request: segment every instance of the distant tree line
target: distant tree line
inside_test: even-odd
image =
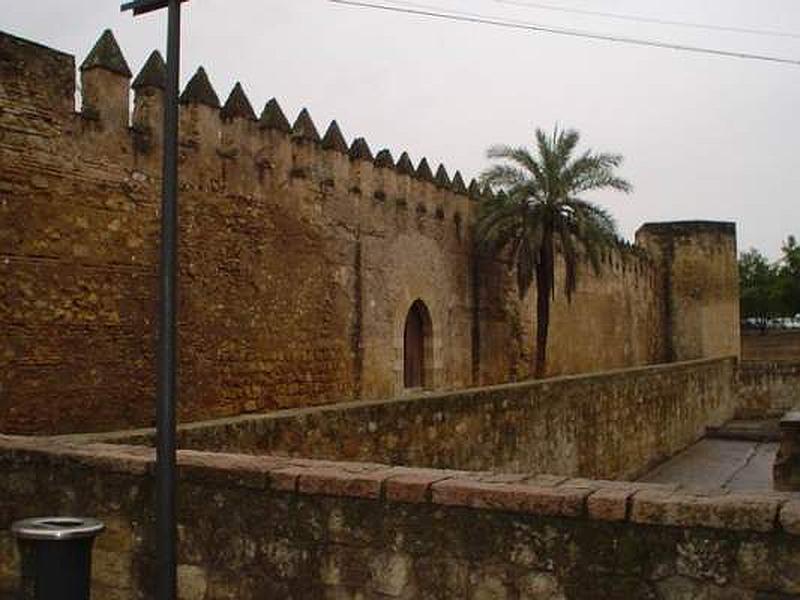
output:
[[[741,316],[749,325],[766,328],[772,319],[784,317],[794,317],[800,313],[800,248],[795,237],[790,235],[782,246],[782,258],[772,263],[758,250],[753,248],[741,253],[739,260]]]

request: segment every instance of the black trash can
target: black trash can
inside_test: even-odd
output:
[[[21,520],[14,523],[11,529],[17,540],[21,559],[20,600],[90,600],[91,556],[94,539],[104,528],[104,524],[97,519],[68,517],[46,517]]]

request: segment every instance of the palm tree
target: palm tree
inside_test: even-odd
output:
[[[546,369],[546,354],[551,300],[555,295],[554,269],[558,251],[565,263],[564,291],[569,302],[576,287],[577,263],[583,255],[598,273],[603,250],[618,243],[619,238],[614,220],[606,210],[582,198],[586,192],[608,188],[628,193],[632,188],[628,182],[614,173],[623,160],[620,155],[594,152],[590,150],[574,155],[581,135],[575,130],[560,130],[557,126],[550,137],[537,127],[535,153],[523,147],[495,146],[488,151],[488,158],[502,161],[482,173],[481,180],[490,191],[482,205],[475,232],[477,243],[495,253],[505,253],[516,270],[518,291],[521,298],[525,296],[535,276],[537,296],[536,314],[537,324],[534,377],[543,377]]]

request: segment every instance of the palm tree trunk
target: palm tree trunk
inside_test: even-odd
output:
[[[536,267],[537,295],[537,311],[536,348],[534,368],[534,377],[538,379],[545,376],[547,364],[547,347],[550,313],[550,306],[554,276],[554,263],[552,234],[548,232],[544,237],[540,251],[539,261]]]

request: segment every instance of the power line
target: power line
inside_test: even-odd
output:
[[[781,57],[695,46],[605,34],[588,31],[547,26],[525,21],[510,21],[478,14],[459,11],[439,12],[439,7],[399,2],[394,5],[382,4],[359,0],[328,0],[329,2],[337,4],[440,19],[477,24],[490,25],[504,28],[544,33],[634,45],[706,54],[725,57],[800,66],[800,60]]]
[[[750,28],[684,21],[655,18],[626,14],[556,6],[551,4],[516,0],[491,0],[502,5],[538,9],[563,13],[593,16],[636,22],[701,29],[757,35],[800,39],[800,33],[774,30]]]

